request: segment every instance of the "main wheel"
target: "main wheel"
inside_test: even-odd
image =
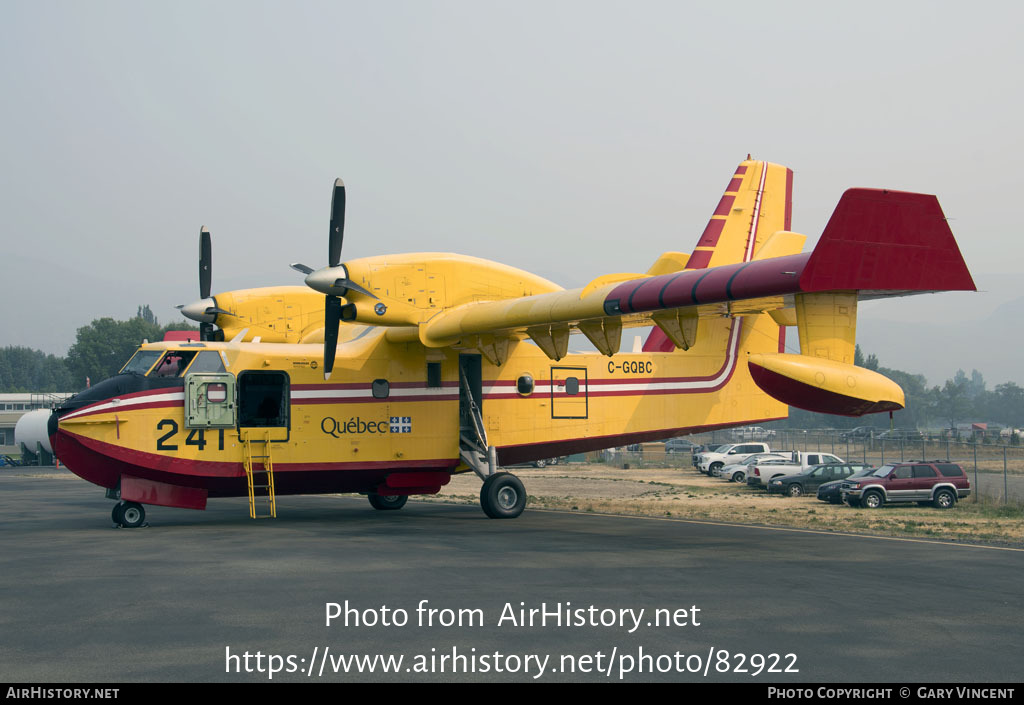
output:
[[[745,477],[744,473],[742,471],[738,471],[733,474],[731,478],[733,482],[740,483],[744,481]]]
[[[790,497],[800,497],[803,493],[803,489],[801,485],[797,483],[792,483],[794,484],[789,485],[785,493]]]
[[[533,466],[537,468],[541,468],[545,467],[547,463],[547,459],[540,459],[533,462]]]
[[[715,471],[723,467],[723,463],[719,462],[715,462],[710,465],[708,469],[708,476],[714,476]]]
[[[884,499],[881,493],[876,491],[870,491],[865,493],[862,499],[863,506],[870,509],[876,509],[881,507],[884,503]]]
[[[141,504],[134,502],[120,502],[121,508],[119,512],[120,521],[118,523],[125,528],[137,528],[142,526],[145,521],[145,510]]]
[[[405,506],[408,499],[408,495],[389,495],[369,494],[368,499],[372,507],[377,510],[398,510]]]
[[[116,526],[120,526],[123,520],[122,513],[124,502],[119,501],[114,504],[111,514],[112,521]]]
[[[933,503],[936,508],[943,509],[947,509],[953,507],[956,501],[956,498],[952,491],[947,489],[941,489],[935,494]]]
[[[481,488],[480,499],[482,509],[488,517],[495,519],[507,519],[519,517],[526,505],[526,493],[523,484],[516,476],[506,472],[500,472],[488,477]]]

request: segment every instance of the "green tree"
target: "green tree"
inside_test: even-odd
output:
[[[855,355],[854,364],[857,366],[874,371],[878,371],[879,367],[879,363],[876,355],[872,354],[865,357],[858,343],[855,347]]]
[[[955,429],[958,422],[967,420],[974,415],[974,406],[968,392],[970,382],[962,370],[958,370],[953,379],[947,380],[941,389],[936,388],[935,401],[935,411],[937,415],[944,419],[950,429]]]
[[[1024,425],[1024,389],[1012,382],[1008,382],[996,386],[991,395],[989,415],[999,422],[1012,427],[1019,427]]]
[[[136,318],[139,318],[155,326],[160,325],[156,317],[151,310],[150,306],[148,304],[143,306],[139,306],[137,311]]]
[[[77,389],[85,387],[87,378],[94,382],[100,381],[116,374],[144,340],[156,341],[162,338],[162,331],[159,327],[140,318],[134,318],[128,321],[117,321],[111,318],[102,318],[78,329],[75,343],[70,347],[67,357],[67,365],[73,377]]]
[[[0,392],[6,393],[25,392],[49,392],[72,391],[76,388],[73,384],[64,359],[25,347],[10,347],[0,349]]]
[[[905,400],[905,405],[904,409],[894,412],[893,417],[894,426],[901,428],[918,428],[925,425],[931,414],[931,399],[926,384],[926,379],[923,375],[910,373],[889,368],[879,367],[877,371],[900,385],[904,392]]]
[[[195,326],[183,322],[160,326],[148,305],[138,307],[138,316],[127,321],[118,321],[111,318],[97,319],[87,326],[78,329],[75,342],[68,351],[67,365],[74,382],[74,390],[85,386],[87,377],[94,383],[117,374],[121,368],[145,339],[151,342],[162,340],[166,330],[198,330]]]

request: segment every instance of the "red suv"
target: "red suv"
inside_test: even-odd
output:
[[[916,501],[922,505],[930,504],[941,509],[951,508],[961,498],[970,496],[970,485],[966,474],[959,464],[940,461],[912,461],[884,465],[870,474],[844,482],[841,491],[843,499],[852,506],[863,506],[869,508],[877,508],[887,503]]]

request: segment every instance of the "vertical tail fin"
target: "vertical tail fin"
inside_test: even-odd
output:
[[[698,269],[750,261],[765,242],[777,231],[791,229],[793,171],[783,166],[749,158],[738,165],[710,219],[687,262],[686,269]],[[644,346],[645,351],[672,351],[675,346],[657,326],[651,333]]]
[[[791,223],[793,173],[785,167],[767,162],[747,159],[738,166],[699,240],[687,265],[688,270],[749,261],[764,242],[776,231],[790,229]]]

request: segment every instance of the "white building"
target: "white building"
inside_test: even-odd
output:
[[[15,446],[14,432],[17,422],[25,413],[37,409],[51,409],[74,394],[73,393],[14,393],[0,394],[0,453],[15,455],[21,453],[21,448]]]

